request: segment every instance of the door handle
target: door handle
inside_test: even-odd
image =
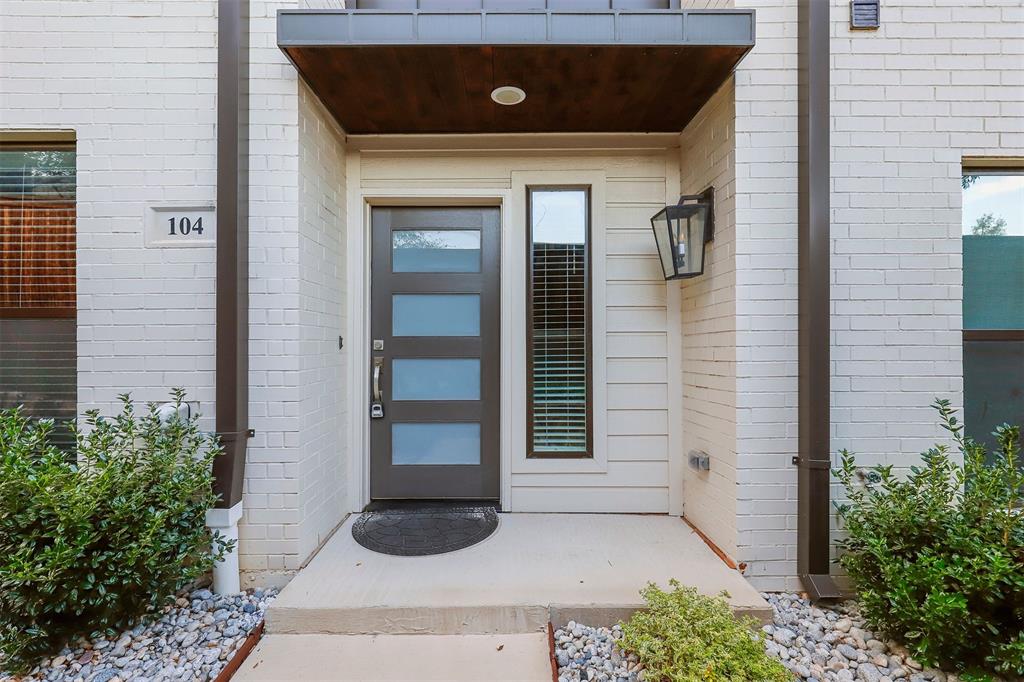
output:
[[[380,378],[382,367],[382,359],[377,357],[374,361],[372,388],[373,392],[373,399],[376,403],[382,401],[382,398],[380,386]]]

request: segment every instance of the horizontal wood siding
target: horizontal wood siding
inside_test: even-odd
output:
[[[667,354],[668,348],[666,291],[648,218],[664,205],[666,189],[666,155],[662,152],[556,152],[544,151],[508,153],[478,152],[457,153],[364,152],[361,161],[363,191],[421,188],[510,189],[513,171],[602,170],[606,175],[605,200],[606,225],[593,224],[594,237],[606,242],[606,284],[607,358],[594,358],[607,364],[607,412],[593,418],[606,420],[608,464],[604,471],[512,472],[512,500],[516,511],[638,512],[668,512],[669,483]],[[521,325],[511,333],[523,333]]]

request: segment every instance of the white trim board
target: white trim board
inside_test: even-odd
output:
[[[425,189],[386,191],[374,190],[364,191],[359,185],[359,175],[352,172],[359,162],[358,152],[349,156],[349,180],[348,269],[350,314],[347,332],[350,340],[350,412],[350,491],[354,504],[349,505],[352,511],[360,511],[370,502],[369,473],[370,444],[368,427],[370,347],[369,339],[370,281],[370,208],[378,206],[415,205],[500,205],[502,228],[507,222],[508,191],[429,188]],[[511,496],[510,435],[512,431],[508,407],[511,403],[508,393],[507,361],[510,351],[505,330],[510,322],[507,318],[509,306],[505,259],[508,245],[503,229],[502,234],[501,304],[502,308],[501,361],[500,474],[500,494],[503,507]]]
[[[495,153],[510,153],[519,154],[525,151],[546,151],[554,153],[569,151],[589,151],[610,152],[661,150],[678,146],[678,133],[500,133],[496,134],[402,135],[349,135],[347,139],[350,151],[407,152],[412,151],[470,153],[483,151]]]
[[[512,258],[504,269],[513,281],[512,322],[513,336],[510,379],[514,382],[512,395],[515,402],[512,409],[513,447],[512,474],[549,473],[606,473],[608,469],[607,445],[607,370],[606,338],[607,334],[605,261],[606,257],[606,173],[600,170],[512,171],[511,176],[511,205],[509,210],[510,224],[503,231],[503,242],[510,240],[515,244],[508,249]],[[526,254],[527,188],[531,186],[586,185],[590,187],[591,220],[590,249],[591,271],[591,328],[592,433],[592,459],[528,459],[526,437],[526,340],[523,332],[527,315],[525,295],[526,287]]]

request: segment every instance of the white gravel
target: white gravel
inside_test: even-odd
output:
[[[764,593],[763,597],[771,604],[774,614],[773,623],[762,628],[766,652],[779,660],[800,680],[817,682],[961,682],[956,674],[922,666],[900,644],[874,635],[867,627],[855,601],[828,608],[816,607],[796,594]],[[620,651],[615,644],[622,636],[620,627],[596,628],[572,622],[555,631],[555,654],[559,669],[559,682],[642,682],[643,671],[635,656]]]
[[[639,682],[643,680],[642,668],[633,654],[626,655],[617,648],[616,643],[623,636],[619,625],[609,628],[594,628],[571,621],[565,627],[557,629],[554,634],[555,654],[559,669],[559,682],[578,682],[585,680],[604,682]]]
[[[259,589],[235,595],[217,595],[206,589],[199,589],[186,596],[179,597],[174,604],[164,607],[158,618],[153,618],[115,637],[80,642],[72,648],[68,647],[23,678],[23,682],[170,682],[214,679],[240,647],[251,630],[262,620],[265,609],[278,593],[276,589]],[[11,677],[0,677],[4,681],[15,680]]]
[[[763,626],[766,652],[780,660],[799,680],[853,682],[894,682],[898,680],[913,682],[959,682],[959,675],[932,668],[926,668],[912,658],[904,647],[895,642],[876,635],[869,629],[860,613],[858,604],[852,601],[829,608],[816,607],[796,594],[763,593],[763,597],[771,604],[774,614],[773,624]]]

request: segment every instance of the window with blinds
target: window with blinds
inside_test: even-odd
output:
[[[76,340],[76,163],[74,146],[5,141],[0,136],[0,409],[21,405],[29,416],[54,419],[62,424],[75,417],[77,409]],[[57,429],[58,439],[70,445],[70,433],[64,426]]]
[[[527,418],[529,457],[592,457],[590,400],[591,384],[589,222],[589,192],[587,188],[565,187],[529,188],[528,201],[529,238],[527,377]]]

